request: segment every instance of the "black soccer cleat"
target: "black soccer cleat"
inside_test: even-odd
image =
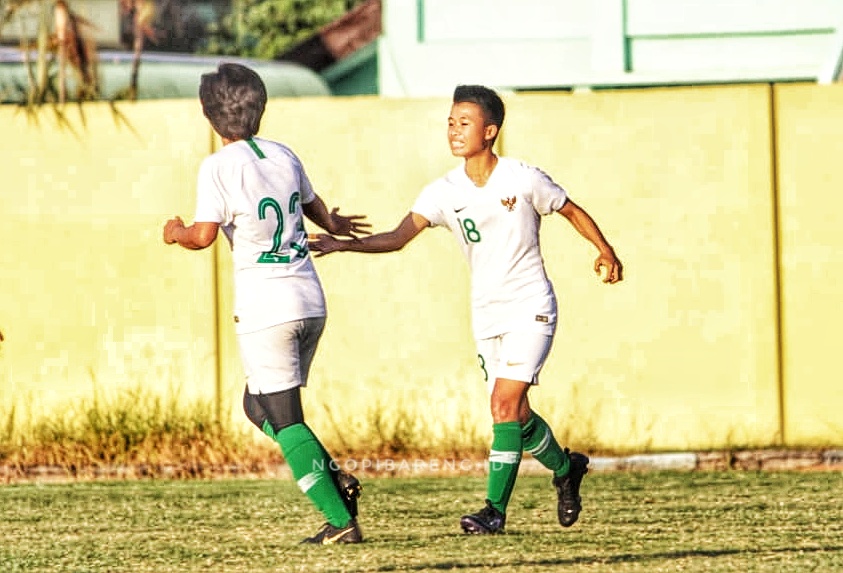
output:
[[[359,543],[363,541],[362,533],[355,519],[351,519],[344,527],[339,528],[335,527],[329,523],[325,523],[322,527],[313,537],[306,538],[300,543],[305,544],[312,544],[327,545],[341,543]]]
[[[585,455],[577,452],[570,453],[566,447],[565,452],[569,455],[570,463],[568,473],[564,476],[553,478],[553,484],[556,488],[558,499],[558,519],[561,526],[570,527],[577,521],[581,510],[581,497],[579,493],[580,485],[584,476],[588,471],[589,458]]]
[[[492,506],[489,500],[486,500],[486,506],[475,514],[464,515],[460,520],[460,524],[464,532],[468,534],[486,534],[503,533],[506,519],[506,516]]]
[[[339,469],[333,476],[335,482],[338,490],[352,519],[356,518],[358,514],[358,500],[362,491],[362,486],[358,479],[351,474]]]

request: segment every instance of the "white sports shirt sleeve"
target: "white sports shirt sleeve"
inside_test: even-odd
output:
[[[501,157],[485,187],[476,187],[460,166],[424,188],[411,210],[425,217],[432,225],[447,227],[456,239],[470,266],[471,274],[472,321],[475,338],[483,339],[514,331],[531,331],[553,335],[556,325],[557,305],[554,291],[545,271],[539,245],[540,217],[560,210],[567,200],[567,192],[541,170],[510,158]]]
[[[194,222],[218,222],[231,243],[234,271],[236,332],[241,333],[252,332],[290,321],[327,315],[324,294],[309,252],[301,205],[315,200],[315,193],[299,159],[289,148],[279,143],[253,137],[252,142],[238,141],[225,146],[204,160],[198,172],[197,201]]]

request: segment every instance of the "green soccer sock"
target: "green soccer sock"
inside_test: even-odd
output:
[[[567,475],[570,465],[570,459],[566,452],[560,447],[547,423],[537,414],[531,411],[531,416],[522,429],[523,443],[523,448],[525,452],[530,454],[544,466],[554,472],[555,477]]]
[[[521,426],[518,421],[498,423],[493,425],[493,440],[489,457],[489,473],[487,487],[487,498],[493,507],[504,514],[514,487],[521,458],[522,444]]]
[[[269,422],[264,422],[263,431],[278,443],[299,487],[303,491],[331,525],[341,528],[348,523],[351,517],[332,479],[329,466],[330,460],[321,444],[308,426],[302,423],[285,427],[276,433]]]

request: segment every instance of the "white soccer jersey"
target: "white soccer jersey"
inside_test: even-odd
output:
[[[550,214],[560,209],[568,199],[565,190],[539,169],[510,158],[499,157],[498,162],[485,186],[477,187],[467,176],[462,165],[424,188],[411,210],[425,217],[434,226],[444,226],[451,230],[468,261],[471,271],[472,320],[475,338],[483,339],[514,331],[534,331],[552,335],[555,329],[557,308],[554,292],[544,267],[539,244],[540,216]]]
[[[220,224],[232,247],[235,284],[235,319],[237,333],[252,332],[290,321],[326,315],[325,297],[309,252],[301,205],[315,200],[315,193],[299,159],[289,148],[279,143],[263,139],[253,138],[232,143],[206,158],[199,169],[195,222],[212,222]]]

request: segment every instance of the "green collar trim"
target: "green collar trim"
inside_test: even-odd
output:
[[[258,157],[260,159],[265,159],[266,157],[265,155],[251,137],[245,140]]]

